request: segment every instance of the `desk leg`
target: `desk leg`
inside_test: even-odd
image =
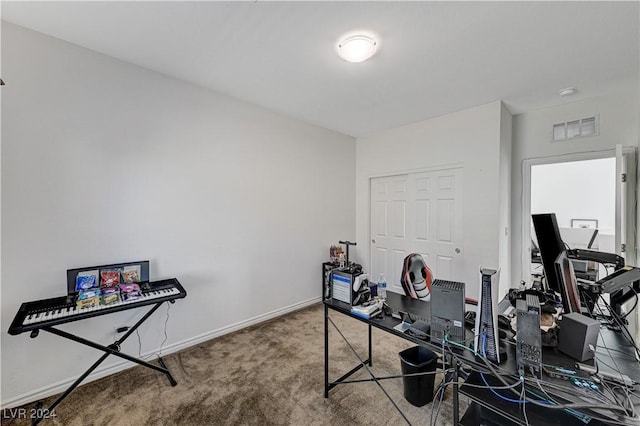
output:
[[[457,361],[452,355],[451,360],[453,367],[453,422],[454,426],[458,426],[459,422],[459,398],[458,373],[459,365]]]
[[[329,388],[329,351],[328,324],[328,309],[327,305],[324,305],[324,398],[328,398]]]
[[[372,325],[370,324],[368,324],[368,355],[369,363],[368,361],[369,366],[372,366]]]

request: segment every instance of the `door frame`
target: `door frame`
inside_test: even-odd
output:
[[[390,177],[401,175],[444,170],[459,168],[464,170],[464,163],[460,162],[453,163],[401,170],[372,173],[367,175],[367,208],[368,212],[367,217],[367,226],[366,230],[367,242],[367,258],[368,264],[366,269],[371,270],[373,252],[372,247],[371,227],[372,221],[371,201],[372,179]],[[391,290],[387,287],[387,291]]]
[[[607,150],[572,153],[546,157],[542,157],[526,159],[522,160],[522,177],[523,187],[521,204],[522,212],[521,222],[522,254],[521,260],[522,276],[528,278],[530,274],[531,264],[531,229],[530,225],[531,209],[531,167],[537,165],[550,164],[590,160],[609,158],[616,158],[616,147]],[[622,155],[636,155],[636,149],[632,146],[622,146]],[[628,222],[630,212],[634,222],[636,219],[635,212],[631,212],[627,209],[627,220]],[[633,181],[635,192],[636,182],[635,175]],[[638,254],[634,254],[634,263]]]

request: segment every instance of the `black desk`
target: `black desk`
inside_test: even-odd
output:
[[[437,353],[442,353],[442,347],[393,329],[403,321],[390,316],[385,315],[371,319],[365,319],[351,313],[351,306],[341,301],[329,299],[323,301],[324,305],[325,361],[325,382],[324,397],[328,398],[330,389],[344,382],[357,371],[373,364],[372,349],[372,326],[419,345],[425,346]],[[337,379],[331,382],[329,378],[329,345],[328,334],[330,318],[329,313],[330,309],[358,320],[368,325],[368,359],[359,359],[360,363]],[[420,312],[419,316],[428,321],[430,316],[430,306],[428,302],[413,299],[387,291],[387,304],[396,311],[408,312],[414,314]],[[452,384],[453,388],[454,424],[458,424],[459,413],[458,384],[458,368],[453,368]],[[407,422],[409,422],[399,408],[378,382],[382,390]],[[456,361],[451,356],[448,365],[455,365]],[[375,382],[375,375],[369,370],[370,374]],[[462,356],[469,356],[466,354],[458,354]],[[333,324],[340,334],[340,330]]]
[[[331,389],[342,383],[348,383],[347,379],[356,372],[363,368],[368,370],[373,380],[384,390],[368,367],[373,364],[371,331],[374,327],[430,349],[446,357],[448,366],[452,367],[453,375],[451,379],[453,391],[453,424],[479,424],[480,419],[488,419],[492,416],[504,420],[505,424],[523,424],[524,418],[517,404],[507,402],[495,396],[489,389],[474,386],[484,386],[479,380],[478,370],[487,370],[483,360],[475,357],[472,351],[460,349],[443,353],[442,347],[395,330],[394,327],[402,322],[398,319],[384,315],[379,318],[365,319],[351,313],[351,306],[343,302],[326,299],[324,303],[325,363],[325,384],[324,395],[326,399]],[[330,309],[358,320],[368,325],[368,359],[359,359],[360,363],[334,381],[329,380],[329,344],[328,335],[330,322],[335,326],[329,317]],[[601,370],[611,370],[604,364],[617,365],[620,371],[635,381],[640,383],[640,366],[634,358],[632,349],[625,345],[621,334],[602,328],[597,350],[597,356]],[[585,421],[578,419],[582,414],[605,419],[605,424],[619,424],[621,419],[616,412],[593,411],[586,407],[572,413],[566,410],[540,407],[529,404],[527,415],[529,421],[539,420],[538,425],[544,418],[544,424],[557,424],[565,426],[576,424],[584,425]],[[553,384],[553,388],[545,389],[549,396],[562,403],[583,403],[589,396],[587,390],[580,390],[572,383],[563,380],[544,376],[542,380]],[[387,293],[387,304],[396,310],[408,312],[422,311],[424,319],[429,320],[429,303],[410,299],[392,292]],[[574,370],[575,361],[556,350],[544,348],[543,355],[543,363]],[[508,344],[508,356],[506,362],[494,367],[499,372],[510,377],[510,383],[518,380],[515,363],[515,344]],[[459,417],[459,391],[474,401],[461,421]],[[540,396],[541,390],[527,380],[525,388]],[[497,379],[485,373],[485,377],[491,386],[498,386]],[[637,413],[640,413],[640,398],[634,398],[633,402]],[[475,371],[468,375],[460,373],[465,369]],[[502,391],[504,396],[515,397],[513,393]],[[465,382],[458,384],[459,375],[464,376]],[[390,399],[404,418],[403,413],[391,398]],[[467,329],[468,338],[473,338],[473,333]],[[592,419],[590,425],[601,424]],[[632,420],[640,424],[640,417]],[[528,392],[527,397],[536,398]]]

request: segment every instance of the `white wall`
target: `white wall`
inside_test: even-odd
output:
[[[559,227],[571,228],[571,219],[598,219],[598,228],[600,232],[607,234],[615,234],[615,175],[616,161],[615,157],[562,163],[534,165],[531,171],[531,214],[555,212]]]
[[[501,123],[503,111],[501,101],[474,108],[363,137],[357,139],[356,194],[356,239],[359,244],[356,252],[357,260],[368,269],[369,265],[370,220],[369,215],[370,196],[369,179],[373,176],[388,175],[450,164],[460,164],[464,167],[463,178],[463,242],[464,266],[455,278],[467,283],[467,294],[472,297],[477,296],[478,271],[480,266],[499,267],[499,236],[506,224],[500,224],[499,209],[499,190],[501,145]]]
[[[638,102],[638,87],[630,87],[624,93],[613,93],[606,96],[596,97],[517,115],[513,117],[512,192],[512,281],[516,282],[522,279],[529,280],[528,274],[523,274],[521,262],[523,249],[522,234],[523,160],[556,157],[561,159],[565,156],[576,153],[586,153],[597,151],[613,150],[617,144],[638,147],[640,109]],[[600,135],[552,143],[551,138],[552,124],[587,117],[598,114],[600,118]]]
[[[2,24],[2,99],[2,407],[7,407],[57,392],[97,359],[101,353],[44,333],[34,340],[25,335],[10,336],[5,332],[22,302],[66,294],[65,269],[114,262],[150,259],[152,279],[177,276],[188,292],[187,298],[170,307],[166,347],[170,352],[274,314],[320,299],[320,263],[327,258],[329,245],[341,239],[353,239],[355,231],[354,173],[355,139],[308,125],[14,25]],[[130,324],[144,313],[141,309],[73,323],[63,328],[109,344],[115,325]],[[164,338],[163,329],[166,309],[162,307],[141,331],[143,355],[156,351]],[[127,353],[138,354],[138,343],[135,336],[122,347]],[[329,204],[342,205],[341,215],[326,210]],[[122,365],[111,357],[105,366]],[[114,371],[100,367],[101,374]]]

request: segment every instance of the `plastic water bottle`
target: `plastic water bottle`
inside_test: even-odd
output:
[[[378,287],[378,296],[382,299],[386,299],[386,295],[387,295],[386,291],[387,287],[386,278],[385,280],[384,274],[380,274],[377,285]]]

